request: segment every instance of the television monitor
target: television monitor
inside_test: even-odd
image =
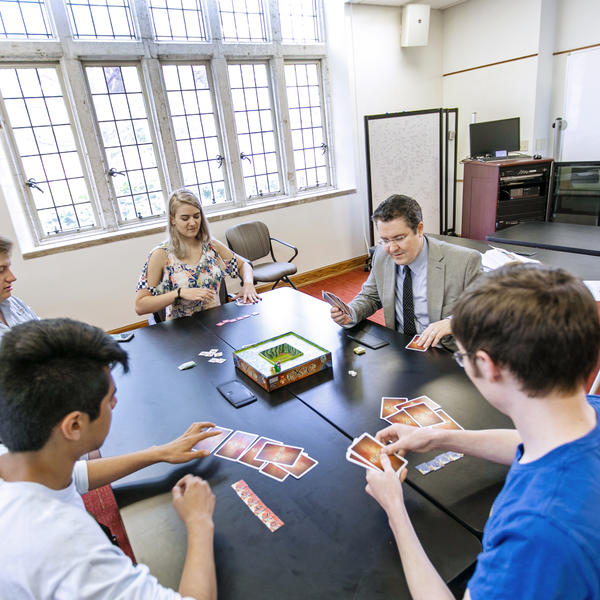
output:
[[[486,155],[497,156],[506,156],[506,153],[520,150],[520,118],[517,117],[500,120],[476,123],[471,123],[469,128],[470,140],[470,153],[471,157],[485,157]]]

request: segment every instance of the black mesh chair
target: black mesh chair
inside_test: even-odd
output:
[[[230,249],[251,263],[254,273],[254,283],[263,282],[274,282],[273,290],[281,280],[296,289],[289,277],[297,272],[297,268],[291,261],[298,255],[298,250],[295,246],[276,238],[270,236],[268,228],[263,222],[254,221],[230,227],[226,231],[226,239]],[[293,250],[293,254],[287,262],[278,262],[275,258],[272,245],[273,240]],[[269,256],[272,261],[257,264],[253,262]]]

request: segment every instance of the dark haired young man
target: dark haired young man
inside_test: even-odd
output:
[[[407,196],[394,194],[381,203],[372,215],[380,240],[373,256],[371,272],[358,295],[349,304],[353,318],[346,317],[336,306],[331,309],[331,318],[340,326],[350,326],[370,316],[383,306],[386,326],[409,335],[420,334],[420,343],[427,348],[431,345],[436,345],[446,336],[451,334],[450,319],[454,303],[463,290],[478,276],[481,270],[481,256],[479,252],[444,242],[424,235],[424,227],[421,208],[417,201]]]
[[[465,596],[474,600],[567,598],[572,599],[600,598],[600,429],[600,396],[585,396],[585,382],[596,363],[600,349],[600,327],[596,304],[584,284],[562,270],[530,265],[511,265],[490,273],[468,289],[455,305],[452,327],[459,349],[454,356],[489,403],[511,418],[517,430],[450,431],[394,425],[377,433],[389,453],[402,449],[422,452],[434,449],[452,450],[511,465],[503,490],[496,499],[483,535],[483,549]],[[405,509],[401,485],[393,473],[386,456],[386,472],[367,474],[367,490],[387,512],[413,598],[453,598],[422,550]]]
[[[187,526],[187,555],[178,592],[161,587],[143,564],[135,566],[108,538],[84,508],[80,494],[113,481],[139,469],[157,462],[183,463],[206,454],[190,450],[197,442],[212,434],[205,430],[211,423],[195,423],[180,437],[169,443],[128,455],[81,462],[79,457],[101,446],[109,431],[116,390],[110,371],[117,363],[127,370],[127,354],[114,340],[95,327],[67,319],[29,321],[16,326],[4,335],[0,348],[0,438],[5,446],[0,448],[0,596],[9,599],[120,599],[135,598],[174,599],[182,596],[205,600],[217,598],[213,553],[213,522],[214,497],[207,483],[191,475],[184,476],[172,490],[174,508]]]

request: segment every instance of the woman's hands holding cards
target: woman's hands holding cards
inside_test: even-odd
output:
[[[403,493],[401,483],[406,478],[407,472],[405,467],[398,478],[391,465],[389,457],[381,451],[381,463],[384,469],[383,473],[377,472],[373,470],[367,470],[366,476],[367,484],[365,489],[367,493],[375,499],[386,512],[388,516],[400,508],[404,506]]]
[[[161,446],[154,447],[159,456],[157,460],[174,464],[180,464],[209,455],[210,452],[203,450],[195,451],[191,449],[202,440],[212,436],[221,434],[218,430],[210,430],[215,424],[211,422],[195,422],[180,436],[174,440]]]
[[[394,424],[379,431],[376,435],[376,439],[386,445],[381,453],[390,454],[398,453],[403,454],[407,451],[426,452],[437,448],[436,439],[437,432],[429,428],[423,428],[400,424]]]

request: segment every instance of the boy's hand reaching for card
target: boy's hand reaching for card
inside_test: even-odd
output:
[[[436,448],[436,440],[438,432],[433,429],[427,428],[419,428],[401,424],[394,424],[379,431],[375,436],[377,440],[386,445],[381,452],[389,455],[390,454],[398,453],[403,454],[407,451],[427,452]]]
[[[206,438],[220,434],[219,430],[210,430],[215,424],[211,422],[196,422],[191,425],[181,436],[170,442],[154,448],[158,455],[158,461],[167,462],[173,464],[179,464],[208,455],[210,452],[204,450],[194,451],[192,449],[197,443]]]
[[[404,506],[403,494],[401,482],[404,481],[407,475],[407,471],[405,467],[398,478],[391,465],[389,457],[382,452],[381,455],[381,463],[384,469],[383,473],[377,472],[373,470],[368,470],[366,476],[367,484],[365,489],[367,493],[375,499],[386,512],[389,515],[396,511]]]

